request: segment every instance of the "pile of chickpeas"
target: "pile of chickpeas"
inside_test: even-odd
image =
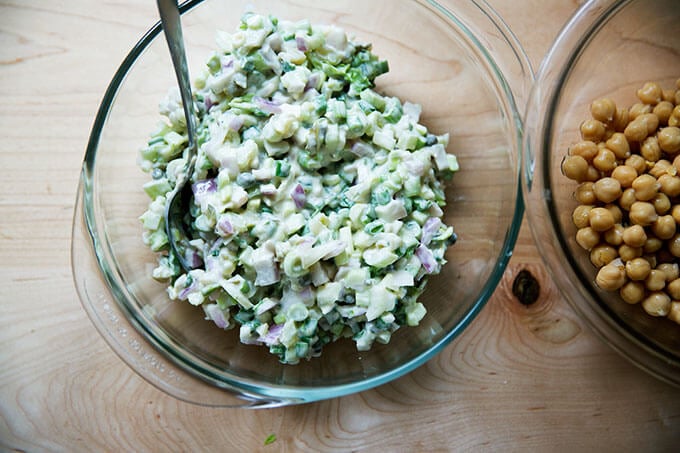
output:
[[[613,100],[606,98],[594,101],[590,107],[592,118],[583,122],[580,127],[582,140],[572,146],[562,163],[562,174],[579,183],[574,195],[580,204],[574,209],[572,218],[577,229],[576,242],[590,253],[590,260],[598,269],[596,284],[605,291],[618,291],[622,300],[630,304],[641,304],[645,311],[652,316],[666,317],[680,324],[680,156],[680,78],[673,89],[664,89],[656,82],[647,82],[636,92],[640,102],[628,108],[617,107]]]

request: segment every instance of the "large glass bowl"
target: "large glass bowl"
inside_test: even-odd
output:
[[[573,195],[577,184],[561,175],[560,165],[570,145],[580,140],[579,129],[581,122],[590,117],[589,103],[598,98],[609,97],[622,107],[638,102],[635,92],[647,81],[656,81],[666,88],[675,87],[675,81],[680,75],[680,3],[676,0],[592,0],[582,6],[565,27],[543,61],[538,73],[526,114],[523,183],[527,215],[537,245],[556,283],[573,307],[609,345],[640,367],[668,382],[680,385],[680,326],[664,318],[653,318],[645,313],[640,305],[627,305],[617,294],[601,291],[594,283],[596,270],[589,260],[589,255],[577,245],[571,214],[577,203]]]
[[[533,75],[521,47],[499,17],[482,1],[458,1],[454,12],[433,1],[392,0],[332,1],[259,1],[213,0],[188,2],[182,8],[190,72],[199,70],[214,47],[215,30],[235,31],[247,4],[258,12],[290,20],[308,19],[313,23],[338,24],[362,41],[372,42],[374,52],[389,62],[391,71],[378,79],[377,90],[423,105],[422,122],[436,133],[451,133],[450,151],[457,155],[462,169],[447,190],[446,222],[455,226],[459,239],[447,254],[448,263],[441,274],[432,280],[422,299],[429,312],[417,328],[399,328],[388,345],[377,345],[369,352],[358,352],[352,340],[340,341],[325,348],[322,356],[293,366],[282,364],[263,347],[239,344],[237,331],[225,332],[204,319],[203,311],[187,304],[169,301],[164,286],[150,278],[155,258],[142,242],[139,218],[148,202],[141,185],[149,178],[137,166],[138,153],[159,119],[158,103],[175,83],[169,55],[158,25],[154,26],[132,50],[114,76],[95,119],[83,166],[75,216],[72,255],[75,281],[84,306],[96,327],[119,356],[148,381],[177,398],[205,405],[270,406],[313,401],[361,391],[395,379],[425,362],[461,333],[492,294],[510,257],[523,215],[519,184],[518,152],[521,141],[521,123],[518,105],[524,105]]]

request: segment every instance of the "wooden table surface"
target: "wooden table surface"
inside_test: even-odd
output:
[[[12,451],[313,451],[579,450],[656,451],[677,449],[680,442],[680,390],[660,382],[642,372],[601,343],[566,304],[546,274],[525,224],[506,275],[485,309],[459,339],[425,365],[397,381],[363,393],[309,405],[254,411],[204,408],[176,400],[153,387],[128,368],[101,339],[80,304],[72,282],[69,255],[72,214],[81,161],[94,114],[112,74],[137,38],[156,20],[155,1],[91,1],[3,0],[0,5],[0,128],[2,135],[0,194],[0,449]],[[524,45],[535,68],[563,24],[578,6],[577,0],[491,0]],[[514,276],[525,267],[538,276],[543,288],[538,302],[527,309],[514,299],[510,289]],[[264,445],[270,434],[277,436],[273,443]]]

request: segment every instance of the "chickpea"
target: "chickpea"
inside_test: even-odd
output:
[[[630,155],[630,146],[624,134],[619,132],[614,132],[607,140],[605,143],[606,147],[612,151],[618,159],[627,159]]]
[[[623,214],[622,211],[618,205],[614,204],[608,204],[603,207],[612,213],[612,215],[614,219],[614,223],[621,223],[623,218]]]
[[[611,228],[615,224],[614,218],[611,212],[605,208],[601,207],[597,207],[589,210],[589,222],[592,229],[599,232],[603,232]]]
[[[599,170],[593,166],[589,165],[586,176],[586,181],[594,182],[600,179],[601,175]]]
[[[669,119],[672,113],[674,107],[673,103],[668,101],[669,100],[664,100],[655,106],[652,113],[654,113],[659,119],[660,124],[667,125]]]
[[[638,248],[644,246],[647,239],[646,233],[643,227],[639,225],[632,225],[625,228],[623,232],[622,237],[624,243],[632,247]]]
[[[635,197],[635,192],[633,188],[629,188],[624,190],[621,196],[618,201],[621,208],[626,211],[630,211],[632,204],[638,200]]]
[[[638,175],[637,171],[633,167],[626,165],[619,165],[611,172],[611,177],[619,181],[622,188],[626,188],[631,187],[633,181]]]
[[[655,255],[643,255],[642,258],[644,258],[650,264],[651,268],[656,268],[658,264],[658,263],[657,259]]]
[[[625,166],[626,165],[630,166],[635,169],[638,175],[643,173],[647,170],[647,166],[645,158],[638,154],[634,154],[629,157],[625,162]]]
[[[659,191],[660,185],[656,178],[648,174],[642,174],[635,179],[632,183],[632,187],[635,191],[635,195],[637,200],[643,201],[647,201],[653,199]]]
[[[680,276],[680,266],[676,263],[662,263],[657,266],[657,269],[661,271],[665,274],[665,282],[669,283],[679,278]]]
[[[593,118],[603,123],[609,123],[613,121],[616,113],[616,106],[614,101],[608,98],[603,98],[594,101],[591,105],[590,109]]]
[[[649,272],[645,280],[645,287],[650,291],[659,291],[663,289],[666,285],[665,276],[665,272],[655,269],[649,270]]]
[[[675,90],[669,89],[664,89],[663,91],[662,89],[662,94],[663,102],[668,102],[672,104],[674,103],[675,97]],[[672,105],[671,108],[672,110]]]
[[[591,205],[597,203],[597,198],[594,191],[594,183],[590,181],[580,183],[575,192],[575,196],[576,200],[583,204],[587,205]]]
[[[645,139],[640,146],[640,155],[647,161],[651,162],[655,162],[661,159],[662,152],[660,147],[658,141],[657,137],[653,136]]]
[[[618,253],[615,248],[607,244],[599,244],[591,250],[590,257],[591,263],[598,268],[606,265],[618,257]]]
[[[575,226],[579,229],[584,228],[589,226],[589,211],[594,207],[590,205],[578,205],[574,210],[572,214],[572,220]]]
[[[597,142],[603,139],[605,134],[605,125],[601,122],[595,119],[588,119],[583,122],[580,127],[581,135],[584,140],[588,140],[592,141]]]
[[[632,105],[629,109],[629,121],[632,122],[637,118],[652,111],[652,106],[648,104],[638,103]]]
[[[629,220],[635,224],[643,226],[647,226],[653,223],[658,217],[655,209],[653,204],[647,202],[641,201],[635,201],[631,206],[629,213]]]
[[[620,246],[623,242],[623,235],[624,227],[620,224],[616,224],[614,227],[604,233],[603,237],[606,243],[615,246]]]
[[[589,165],[587,161],[583,158],[579,156],[568,156],[563,159],[561,167],[563,174],[570,179],[581,182],[586,180]]]
[[[674,205],[671,210],[671,215],[676,222],[680,224],[680,205]]]
[[[612,171],[617,165],[617,161],[616,157],[612,151],[604,147],[598,151],[597,155],[593,158],[592,165],[598,170],[606,173]]]
[[[665,174],[660,176],[658,180],[659,186],[660,191],[670,197],[677,197],[680,193],[680,176],[673,176],[669,174]]]
[[[671,126],[663,128],[659,131],[657,135],[658,143],[661,149],[666,152],[674,154],[680,151],[680,128]]]
[[[594,193],[598,200],[602,201],[604,203],[610,203],[618,199],[622,193],[619,181],[610,177],[605,177],[596,181],[593,186]]]
[[[676,229],[677,225],[675,221],[671,215],[665,215],[657,218],[657,219],[651,226],[652,231],[659,239],[664,240],[670,239],[676,233]]]
[[[672,299],[676,300],[680,300],[680,278],[676,278],[667,284],[666,289],[667,292]]]
[[[625,267],[627,276],[632,280],[637,281],[641,281],[647,278],[651,271],[651,267],[649,262],[643,258],[636,258],[625,263]]]
[[[669,313],[671,306],[671,298],[664,292],[658,291],[650,294],[642,301],[642,305],[645,311],[649,314],[653,316],[665,316]]]
[[[589,227],[577,229],[576,238],[576,242],[584,249],[589,251],[594,247],[600,242],[600,233]]]
[[[625,128],[624,133],[627,139],[632,142],[642,142],[648,135],[648,130],[647,121],[642,115],[629,123]]]
[[[658,252],[663,246],[663,241],[658,238],[654,237],[648,237],[648,238],[643,247],[644,252],[649,254]]]
[[[624,284],[619,291],[620,296],[626,303],[631,304],[636,304],[642,301],[646,293],[644,285],[639,282],[631,281]]]
[[[593,158],[597,155],[599,149],[595,143],[591,141],[582,141],[571,146],[569,150],[569,154],[573,156],[580,156],[587,160],[588,162],[592,162]]]
[[[680,324],[680,301],[672,301],[671,303],[671,307],[668,314],[667,315],[668,319],[677,323]]]
[[[668,120],[668,126],[677,127],[675,126],[680,126],[680,103],[676,101],[676,106],[675,106],[671,115]],[[676,93],[676,98],[677,96],[677,91]]]
[[[642,248],[631,247],[625,243],[619,247],[618,252],[620,257],[622,261],[627,262],[638,257],[641,257],[643,252]]]
[[[668,245],[668,249],[671,254],[675,257],[680,257],[680,234],[676,234],[669,240]]]
[[[637,91],[637,95],[640,100],[645,104],[656,104],[662,101],[662,90],[658,83],[652,82],[647,82]]]
[[[619,260],[615,260],[600,268],[596,276],[595,283],[602,289],[608,291],[613,291],[622,287],[626,282],[626,274],[624,265]]]
[[[680,155],[679,155],[675,157],[673,161],[673,167],[675,170],[676,174],[680,173]]]
[[[616,113],[614,117],[613,126],[616,132],[623,132],[630,120],[629,110],[625,108],[617,108]]]
[[[638,119],[646,121],[648,135],[654,134],[657,130],[659,125],[659,118],[654,114],[652,112],[641,115]]]
[[[654,177],[657,178],[664,174],[667,174],[672,167],[672,164],[668,160],[664,159],[660,159],[654,163],[653,167],[647,172]]]
[[[658,215],[662,215],[668,212],[671,207],[671,203],[669,197],[664,193],[658,193],[651,201]]]

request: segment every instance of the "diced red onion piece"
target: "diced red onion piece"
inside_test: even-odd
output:
[[[280,281],[280,274],[279,269],[276,263],[272,261],[264,265],[258,265],[255,267],[256,275],[255,286],[267,286],[271,285]]]
[[[300,238],[299,239],[297,245],[298,246],[310,246],[314,244],[316,242],[316,238],[311,236],[304,236]]]
[[[328,243],[328,247],[329,251],[322,258],[324,260],[335,257],[344,251],[347,247],[346,241],[338,240],[334,240]]]
[[[297,209],[302,209],[306,202],[306,195],[302,186],[298,183],[295,187],[291,193],[291,196],[294,202]]]
[[[305,91],[312,89],[316,89],[319,83],[319,75],[316,73],[312,73],[308,79],[308,80],[305,86]]]
[[[226,235],[231,235],[235,232],[233,226],[226,216],[222,216],[224,217],[221,217],[217,224],[218,231]]]
[[[217,258],[210,255],[206,257],[205,264],[205,268],[206,272],[210,272],[214,270],[217,266],[218,260]]]
[[[299,298],[304,302],[302,303],[313,301],[314,299],[314,295],[312,291],[310,286],[305,286],[298,294]]]
[[[188,262],[193,269],[199,268],[203,265],[203,261],[199,254],[194,250],[192,249],[188,249],[186,253],[186,257]]]
[[[263,184],[260,188],[260,193],[263,195],[269,195],[267,196],[275,195],[277,194],[277,190],[275,186],[272,184]]]
[[[209,249],[209,253],[210,253],[221,248],[224,243],[224,241],[222,238],[218,238],[211,246]]]
[[[206,111],[208,111],[212,108],[211,107],[215,105],[211,97],[210,96],[206,96],[204,99],[204,103],[205,105]]]
[[[276,102],[268,100],[258,96],[253,98],[253,101],[258,108],[267,113],[274,114],[281,113],[280,105]]]
[[[421,262],[426,272],[430,273],[434,272],[437,268],[437,263],[431,250],[423,245],[419,245],[416,249],[415,253]]]
[[[275,324],[270,326],[267,333],[262,337],[259,340],[269,346],[277,343],[282,332],[284,324]]]
[[[220,237],[215,242],[209,249],[205,256],[205,269],[207,273],[215,269],[219,260],[217,256],[213,256],[213,252],[220,249],[225,241]]]
[[[423,226],[421,237],[421,245],[427,246],[431,241],[436,232],[438,231],[442,224],[441,220],[436,217],[429,217]]]
[[[183,289],[179,292],[178,297],[181,300],[186,300],[190,292],[194,290],[196,286],[196,282],[194,281],[193,280],[192,284],[187,287]]]
[[[234,116],[229,123],[229,129],[230,129],[235,132],[239,131],[242,126],[243,126],[244,122],[243,118],[239,115],[238,116]]]
[[[302,52],[306,52],[308,49],[307,47],[305,38],[302,36],[298,35],[295,39],[298,50]]]
[[[224,316],[224,314],[217,304],[209,304],[203,306],[205,312],[209,319],[213,321],[219,328],[223,329],[227,328],[228,324]]]
[[[215,179],[207,179],[196,182],[192,186],[192,191],[194,195],[196,202],[200,204],[205,198],[208,194],[213,193],[217,190],[217,185]]]

